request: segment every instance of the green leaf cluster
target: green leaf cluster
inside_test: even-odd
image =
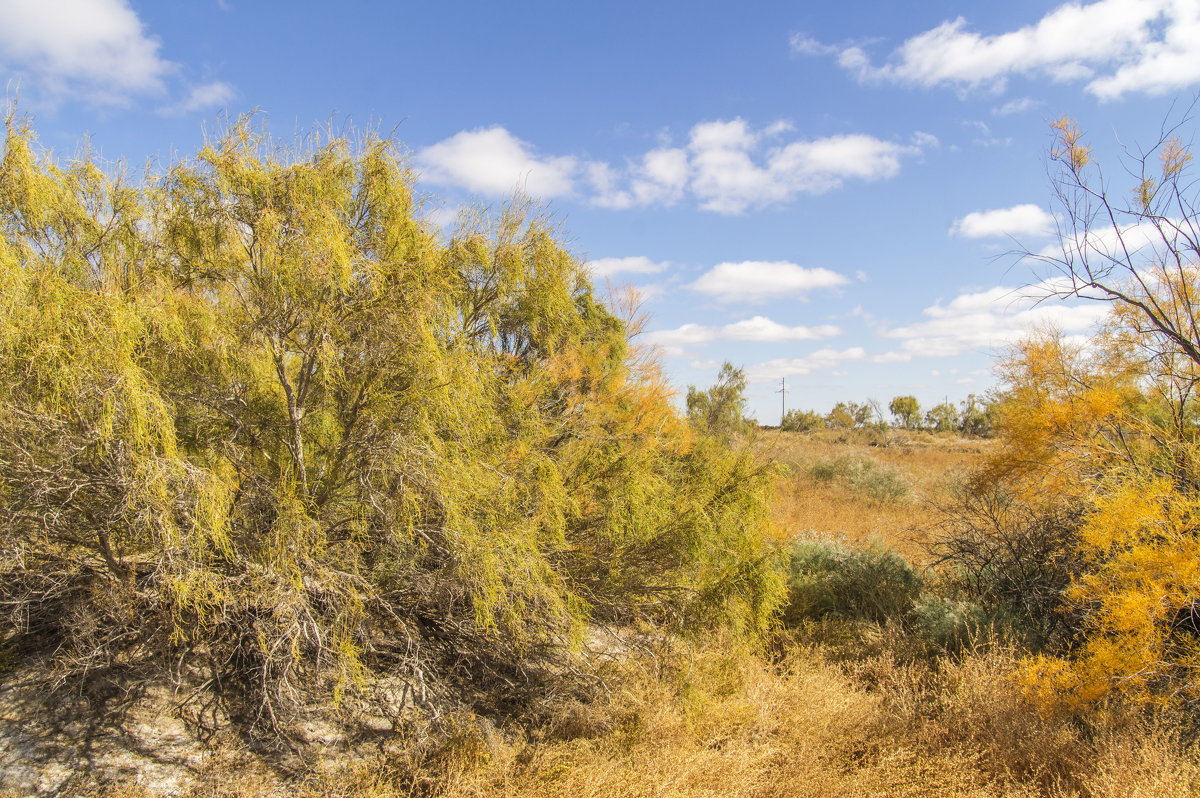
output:
[[[717,382],[707,390],[689,386],[686,399],[688,417],[694,427],[708,434],[728,437],[747,428],[748,424],[744,417],[746,403],[745,392],[747,381],[744,369],[733,366],[731,362],[725,362],[719,372]]]

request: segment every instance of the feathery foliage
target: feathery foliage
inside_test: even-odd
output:
[[[764,534],[767,474],[749,455],[692,430],[677,414],[654,363],[629,351],[626,325],[601,300],[545,215],[519,199],[494,214],[467,214],[447,240],[423,220],[412,176],[391,141],[323,138],[307,149],[273,144],[242,119],[192,158],[135,183],[82,153],[64,167],[40,151],[25,119],[9,115],[0,176],[0,582],[8,647],[52,655],[65,679],[147,673],[202,674],[224,702],[260,726],[281,734],[290,713],[321,701],[368,700],[371,675],[386,673],[407,685],[400,705],[438,713],[459,677],[515,687],[568,662],[588,623],[661,622],[678,631],[727,624],[750,638],[766,629],[783,592]]]

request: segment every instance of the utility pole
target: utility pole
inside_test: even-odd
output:
[[[776,392],[781,393],[781,428],[786,414],[786,378],[781,376],[781,388]]]

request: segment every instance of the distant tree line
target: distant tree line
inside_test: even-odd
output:
[[[882,430],[894,427],[935,432],[954,432],[965,435],[987,437],[994,433],[999,405],[994,398],[972,394],[956,405],[946,400],[923,413],[918,400],[910,395],[894,397],[887,406],[887,415],[880,401],[871,400],[861,403],[850,401],[839,402],[824,416],[812,410],[795,409],[785,412],[779,428],[784,431],[808,431],[818,429],[843,429],[870,428]],[[744,369],[725,361],[715,383],[706,390],[690,384],[686,396],[687,415],[692,427],[720,437],[726,437],[755,425],[754,421],[745,417],[747,380]]]
[[[886,429],[890,427],[938,432],[956,432],[960,434],[983,437],[992,436],[996,421],[997,404],[993,399],[972,394],[957,405],[948,401],[938,404],[923,413],[918,400],[912,396],[896,396],[887,406],[888,416],[878,401],[856,402],[839,402],[826,414],[822,415],[813,410],[795,409],[789,411],[783,416],[780,428],[785,431],[807,431],[817,429],[844,429],[865,428]]]

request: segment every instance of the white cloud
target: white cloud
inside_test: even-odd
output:
[[[1000,116],[1005,116],[1023,112],[1031,109],[1041,104],[1029,97],[1023,97],[1009,101],[998,107],[993,109],[993,114]]]
[[[1102,320],[1111,308],[1107,303],[1095,302],[1069,304],[1051,299],[1039,302],[1039,298],[1046,298],[1062,286],[1052,281],[1023,290],[999,286],[984,291],[961,294],[945,304],[938,303],[923,310],[926,320],[885,331],[885,337],[902,341],[900,350],[878,357],[899,360],[924,356],[953,356],[969,350],[986,350],[1016,342],[1038,326],[1052,326],[1064,332],[1085,332]]]
[[[668,293],[668,287],[661,284],[641,284],[632,288],[636,293],[639,301],[643,303],[647,303],[655,300]]]
[[[228,105],[233,99],[235,95],[235,90],[230,84],[220,81],[192,87],[187,97],[179,102],[159,110],[160,114],[170,116],[178,116]]]
[[[844,276],[823,268],[808,269],[787,261],[745,261],[720,263],[701,276],[692,286],[697,291],[711,295],[723,301],[762,301],[769,298],[802,297],[814,290],[824,288],[835,288],[850,282]]]
[[[1044,261],[1055,262],[1064,259],[1064,248],[1068,251],[1067,259],[1077,264],[1084,257],[1093,263],[1128,262],[1140,270],[1149,268],[1152,273],[1154,262],[1171,262],[1170,252],[1187,251],[1191,249],[1191,244],[1183,240],[1183,232],[1174,234],[1173,230],[1186,231],[1190,226],[1177,219],[1164,219],[1161,230],[1149,221],[1116,227],[1098,227],[1073,233],[1064,230],[1058,241],[1047,246],[1034,257]]]
[[[36,85],[54,96],[77,96],[97,105],[126,105],[132,96],[162,93],[165,89],[164,79],[177,68],[159,56],[160,43],[145,33],[140,19],[125,0],[0,0],[0,56],[36,81]]]
[[[571,156],[545,156],[537,154],[529,144],[514,136],[501,126],[462,132],[419,151],[414,159],[422,169],[423,177],[435,183],[459,186],[473,192],[489,195],[507,195],[519,187],[536,197],[547,198],[566,196],[574,193],[574,183],[580,168],[580,160]]]
[[[972,89],[1003,91],[1009,76],[1045,76],[1060,82],[1087,81],[1087,90],[1102,100],[1116,99],[1130,92],[1161,94],[1186,88],[1200,81],[1200,49],[1194,45],[1200,37],[1200,5],[1191,0],[1102,0],[1090,4],[1068,3],[1052,10],[1034,24],[996,35],[985,35],[969,30],[967,21],[960,17],[906,40],[883,66],[874,66],[861,46],[848,47],[839,51],[838,62],[861,81],[886,81],[925,87],[952,86],[964,91]]]
[[[893,351],[881,354],[874,355],[870,358],[870,362],[878,364],[884,364],[900,362],[909,362],[912,358],[912,354],[908,352],[896,351]]]
[[[462,207],[457,205],[447,205],[443,204],[436,207],[426,208],[424,212],[424,218],[429,222],[444,231],[451,229],[457,221],[462,210]]]
[[[182,70],[180,65],[162,57],[159,39],[149,34],[128,0],[0,0],[0,72],[18,80],[34,101],[52,106],[63,100],[80,100],[90,105],[126,107],[139,97],[165,98],[166,104],[157,109],[160,115],[178,115],[211,109],[229,103],[237,93],[230,84],[220,81],[185,87],[182,98],[172,100],[170,95],[177,94]]]
[[[829,55],[837,52],[838,48],[834,46],[822,43],[813,37],[799,32],[792,35],[790,39],[790,47],[794,53],[808,55]]]
[[[656,262],[645,256],[633,256],[621,258],[603,258],[588,261],[585,266],[595,278],[605,278],[619,273],[634,274],[651,274],[658,273],[669,267],[669,262]]]
[[[628,167],[627,175],[622,175],[607,164],[593,163],[589,165],[588,177],[597,194],[591,202],[597,206],[619,209],[656,204],[672,205],[683,197],[690,177],[691,170],[687,153],[681,149],[668,147],[652,150],[643,156],[640,163]],[[628,186],[621,187],[622,182],[628,182]]]
[[[1054,219],[1048,212],[1033,204],[1021,204],[1010,208],[973,212],[955,221],[950,229],[950,234],[968,238],[1022,237],[1040,237],[1048,235],[1054,231]]]
[[[871,181],[895,176],[900,171],[902,157],[920,154],[921,144],[905,145],[884,141],[865,134],[845,134],[810,140],[800,140],[763,150],[762,141],[766,135],[753,130],[743,119],[701,123],[692,128],[689,147],[694,175],[691,186],[703,209],[728,214],[741,214],[749,208],[787,201],[802,193],[817,194],[840,188],[847,179]],[[919,137],[919,141],[928,146],[931,137]]]
[[[940,146],[940,141],[935,135],[922,131],[916,131],[912,137],[912,141],[915,146],[921,149],[930,148],[936,148]]]
[[[1200,80],[1200,55],[1195,44],[1200,38],[1200,10],[1195,3],[1184,0],[1165,3],[1164,13],[1167,21],[1161,32],[1161,38],[1151,38],[1142,48],[1137,57],[1122,63],[1115,73],[1096,78],[1087,87],[1102,100],[1118,98],[1129,92],[1143,92],[1154,95],[1166,94],[1193,85]]]
[[[862,360],[866,355],[861,346],[842,350],[823,349],[798,358],[779,358],[754,365],[747,368],[747,377],[752,382],[773,381],[785,377],[809,374],[819,370],[834,369],[850,361]]]
[[[675,204],[691,194],[703,209],[726,214],[743,214],[748,208],[786,202],[803,193],[818,194],[839,188],[848,180],[872,181],[894,177],[900,170],[903,158],[919,155],[924,148],[937,146],[936,136],[915,132],[911,144],[892,143],[864,134],[842,134],[823,138],[784,140],[793,127],[788,121],[777,121],[758,131],[741,119],[702,122],[691,129],[687,147],[661,146],[619,166],[569,155],[547,156],[500,126],[462,132],[419,151],[414,159],[428,180],[488,195],[505,195],[519,186],[529,193],[542,198],[577,196],[592,205],[614,209]]]
[[[841,334],[842,330],[835,325],[820,325],[815,327],[801,326],[790,327],[780,324],[762,316],[755,317],[721,327],[721,337],[731,340],[765,342],[776,342],[817,339],[835,336]]]
[[[794,124],[787,120],[778,120],[769,125],[764,129],[763,134],[768,137],[776,137],[788,132],[795,130]]]
[[[788,327],[763,316],[755,316],[749,319],[721,326],[706,326],[692,323],[670,330],[659,330],[647,334],[647,341],[663,348],[669,354],[680,354],[688,347],[707,343],[718,340],[743,341],[769,343],[820,339],[840,335],[843,331],[835,325],[801,326]]]
[[[714,328],[690,322],[672,330],[663,330],[648,332],[645,337],[646,342],[661,347],[667,354],[674,355],[683,354],[687,347],[708,343],[716,339]]]

